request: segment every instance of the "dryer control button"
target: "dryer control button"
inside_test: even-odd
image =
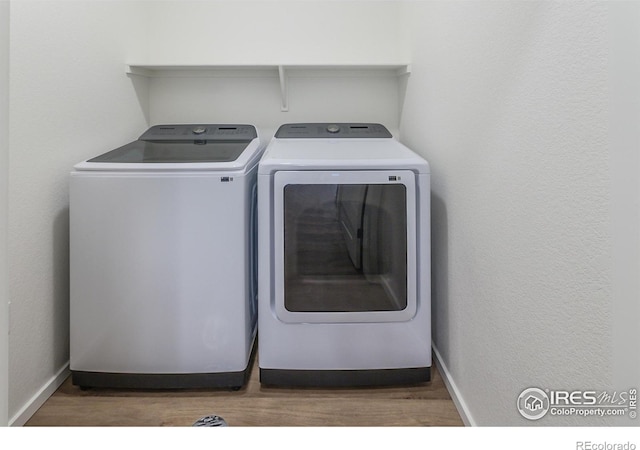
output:
[[[340,131],[340,127],[337,125],[328,125],[326,130],[330,133],[337,133]]]
[[[206,132],[206,128],[204,127],[195,127],[197,128],[193,128],[192,131],[195,134],[202,134]]]

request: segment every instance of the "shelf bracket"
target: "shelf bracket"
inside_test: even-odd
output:
[[[286,112],[289,110],[288,104],[287,87],[287,79],[284,66],[279,64],[278,69],[279,76],[281,95],[281,111]]]

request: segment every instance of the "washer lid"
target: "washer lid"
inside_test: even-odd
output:
[[[264,148],[253,125],[219,124],[181,124],[177,125],[157,125],[150,128],[136,140],[113,150],[74,165],[74,170],[91,171],[187,171],[212,170],[235,171],[242,170],[259,159]]]
[[[89,160],[90,163],[180,163],[229,162],[237,160],[251,141],[194,140],[186,141],[150,141],[138,140]]]

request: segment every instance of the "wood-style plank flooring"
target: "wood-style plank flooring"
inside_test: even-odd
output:
[[[72,384],[69,377],[30,419],[25,426],[97,426],[146,427],[167,426],[171,427],[192,426],[199,418],[209,415],[222,416],[229,426],[262,427],[297,426],[348,426],[352,427],[373,426],[463,426],[462,421],[436,367],[432,367],[432,381],[421,385],[367,388],[327,389],[266,387],[259,384],[258,362],[254,359],[249,382],[239,391],[221,390],[173,390],[167,391],[99,389],[82,390]]]

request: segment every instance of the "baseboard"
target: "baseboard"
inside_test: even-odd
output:
[[[434,353],[436,366],[442,377],[446,387],[449,392],[465,426],[469,426],[471,427],[476,426],[475,420],[473,419],[467,406],[462,397],[461,393],[452,378],[451,375],[443,361],[443,359],[435,345],[432,345],[432,349]]]
[[[62,384],[67,379],[70,374],[69,363],[67,363],[50,379],[45,383],[42,387],[21,409],[17,414],[10,419],[9,426],[13,426],[18,427],[23,426]]]

